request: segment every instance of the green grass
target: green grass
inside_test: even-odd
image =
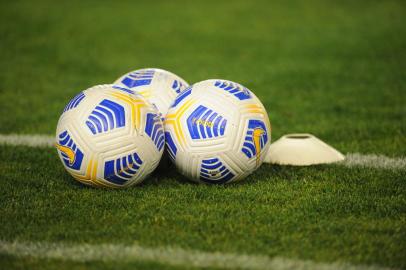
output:
[[[327,262],[341,260],[357,263],[371,263],[395,266],[404,265],[405,261],[402,252],[406,247],[404,230],[406,205],[404,171],[388,171],[357,169],[350,169],[332,165],[307,168],[292,168],[265,165],[244,183],[227,186],[217,186],[199,185],[182,182],[173,174],[168,176],[156,175],[139,187],[122,190],[109,191],[84,187],[73,181],[65,172],[55,155],[55,150],[43,150],[31,149],[28,153],[25,147],[2,147],[0,160],[10,160],[1,164],[0,171],[8,171],[1,184],[2,220],[1,239],[11,240],[16,239],[38,241],[65,241],[77,243],[131,243],[136,241],[147,246],[175,245],[185,248],[243,253],[259,253]],[[29,164],[37,164],[33,168]]]
[[[53,134],[60,114],[65,105],[76,93],[93,85],[111,82],[129,70],[145,67],[160,67],[177,73],[191,83],[210,78],[223,78],[241,82],[260,97],[270,114],[274,138],[290,132],[311,132],[345,152],[377,153],[394,157],[403,156],[406,150],[406,5],[401,1],[302,1],[176,1],[114,2],[70,1],[66,3],[14,1],[0,3],[0,134],[17,133],[36,133]],[[406,172],[359,168],[348,168],[334,165],[299,168],[264,165],[244,183],[227,186],[196,185],[186,182],[174,171],[156,173],[143,184],[126,190],[112,191],[87,188],[75,183],[62,167],[55,150],[0,146],[0,239],[11,240],[53,241],[75,243],[137,243],[147,246],[171,245],[193,249],[268,255],[325,262],[341,261],[406,268],[404,253],[406,249]],[[52,268],[61,262],[28,258],[22,259],[1,255],[0,266],[7,268]],[[64,262],[62,269],[81,268],[114,268],[115,264],[85,264]],[[163,266],[150,263],[123,264],[124,268],[152,269]]]
[[[42,259],[34,258],[27,258],[23,260],[14,258],[10,256],[0,254],[1,265],[3,269],[38,269],[42,270],[55,269],[85,270],[92,269],[104,269],[108,270],[123,269],[151,269],[174,270],[181,269],[181,268],[162,265],[156,263],[134,262],[130,263],[114,262],[115,263],[107,262],[99,262],[95,261],[83,262],[76,262],[64,261],[62,266],[61,261],[57,260]]]

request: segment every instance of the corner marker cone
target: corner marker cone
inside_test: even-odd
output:
[[[264,162],[267,163],[283,165],[304,166],[337,162],[342,161],[345,159],[344,155],[329,145],[312,135],[303,133],[305,134],[290,134],[282,136],[280,139],[272,143],[266,155]]]

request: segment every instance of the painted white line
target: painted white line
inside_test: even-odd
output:
[[[348,153],[345,160],[341,164],[348,167],[362,167],[377,168],[393,170],[400,169],[406,169],[406,158],[402,157],[398,158],[393,158],[387,157],[383,155],[367,154],[352,153]]]
[[[20,257],[31,257],[47,259],[56,259],[60,260],[82,262],[93,261],[116,262],[132,262],[141,261],[156,262],[162,264],[174,266],[183,266],[187,268],[196,267],[206,268],[208,267],[228,269],[262,269],[285,270],[291,269],[334,270],[389,270],[389,268],[379,266],[353,265],[346,263],[319,263],[307,260],[286,259],[277,257],[273,258],[262,255],[246,255],[231,253],[207,252],[170,247],[147,248],[136,245],[123,245],[103,244],[99,245],[81,244],[70,244],[39,242],[9,242],[0,240],[0,253]]]
[[[55,141],[55,137],[47,135],[41,135],[37,134],[31,135],[26,135],[12,134],[6,135],[0,134],[0,144],[7,145],[20,146],[41,147],[50,147],[54,145]]]
[[[352,153],[348,153],[345,160],[336,164],[341,165],[348,167],[363,167],[383,169],[394,170],[402,169],[406,169],[406,158],[404,157],[391,158],[383,155],[369,154]],[[0,144],[7,145],[21,146],[40,147],[52,147],[55,142],[55,137],[47,135],[41,135],[37,134],[31,135],[22,135],[16,134],[4,135],[0,134]]]

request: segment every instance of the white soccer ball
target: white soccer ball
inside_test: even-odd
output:
[[[165,134],[168,153],[180,172],[188,178],[197,182],[214,183],[227,183],[240,180],[246,177],[261,165],[270,146],[271,134],[271,127],[267,113],[259,99],[250,91],[242,85],[227,80],[207,80],[194,84],[188,88],[177,97],[168,112],[165,119]]]
[[[126,74],[118,79],[113,83],[133,90],[142,95],[150,102],[156,105],[159,111],[163,116],[166,114],[169,107],[178,94],[189,86],[187,82],[178,76],[168,71],[155,68],[147,68],[133,71]]]
[[[163,124],[156,108],[147,101],[141,95],[135,94],[131,90],[111,85],[100,85],[88,89],[75,96],[66,106],[59,120],[56,131],[56,146],[60,158],[66,170],[77,180],[87,185],[109,187],[114,188],[130,186],[142,182],[157,166],[164,150],[164,137]]]

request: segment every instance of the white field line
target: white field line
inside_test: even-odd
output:
[[[384,169],[394,170],[406,168],[406,157],[391,158],[383,155],[369,154],[351,153],[347,153],[346,158],[343,162],[336,163],[348,167],[364,167]],[[0,144],[9,145],[19,146],[42,147],[52,147],[55,142],[55,137],[47,135],[20,135],[16,134],[4,135],[0,134]]]
[[[387,157],[383,155],[367,154],[351,153],[347,153],[345,160],[341,163],[345,166],[350,167],[365,167],[378,168],[395,170],[398,169],[406,169],[406,158],[404,157],[393,158]]]
[[[0,134],[0,144],[7,145],[20,146],[41,147],[51,147],[53,146],[55,142],[55,138],[54,136],[44,135],[35,134],[31,135],[24,135],[12,134],[6,135]]]
[[[316,270],[381,270],[392,269],[379,266],[353,265],[346,263],[319,263],[307,260],[286,259],[277,257],[273,258],[262,255],[248,255],[231,253],[207,252],[170,247],[147,248],[136,245],[123,245],[103,244],[99,245],[81,244],[70,244],[39,242],[9,242],[0,240],[0,254],[6,254],[18,257],[30,257],[46,259],[52,259],[81,262],[95,261],[114,262],[134,262],[138,261],[151,262],[174,266],[183,266],[187,268],[194,267],[208,268],[239,269],[266,269],[281,270],[296,269],[303,270],[307,269]]]

